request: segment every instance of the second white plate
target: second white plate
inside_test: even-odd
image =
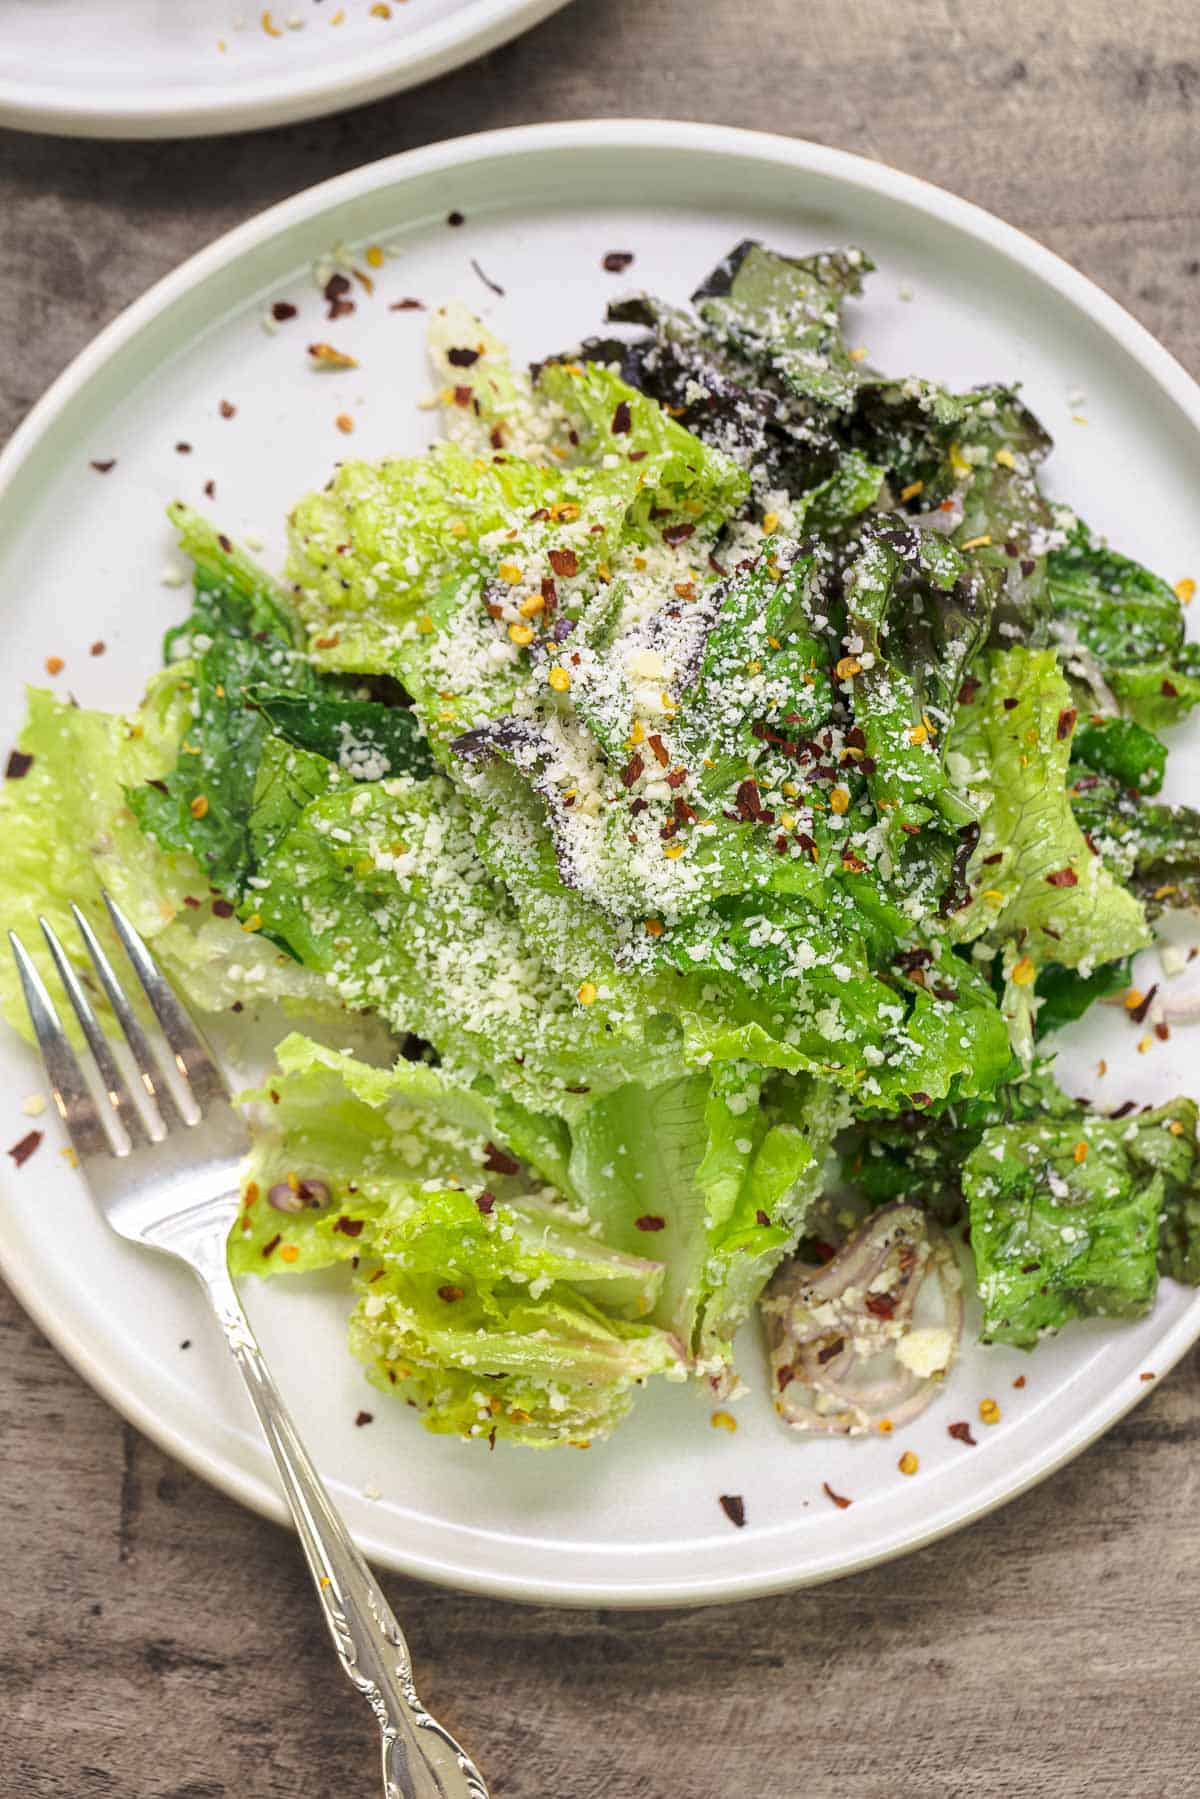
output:
[[[1120,308],[1047,252],[977,209],[893,171],[811,145],[686,124],[604,122],[535,128],[448,143],[357,171],[254,220],[176,272],[108,330],[55,386],[0,460],[0,724],[15,733],[24,679],[42,680],[47,655],[66,659],[57,687],[114,709],[132,702],[185,598],[162,580],[175,558],[162,507],[178,492],[280,559],[286,509],[348,453],[369,457],[418,448],[430,432],[421,312],[394,303],[464,296],[525,356],[565,345],[598,327],[606,299],[635,284],[680,301],[733,242],[750,233],[791,251],[859,241],[881,265],[853,314],[853,335],[883,367],[928,373],[956,385],[1015,376],[1059,442],[1050,481],[1115,542],[1175,579],[1200,569],[1200,400],[1190,379]],[[757,1594],[859,1568],[960,1525],[1029,1485],[1104,1430],[1200,1333],[1200,1299],[1166,1282],[1153,1315],[1136,1325],[1074,1329],[1029,1357],[971,1346],[936,1406],[899,1440],[810,1444],[776,1422],[752,1334],[741,1359],[750,1389],[735,1434],[713,1429],[702,1393],[660,1386],[607,1445],[544,1455],[437,1439],[367,1386],[344,1346],[345,1299],[333,1280],[249,1286],[251,1312],[302,1428],[365,1550],[379,1562],[436,1580],[512,1597],[579,1604],[680,1604]],[[73,1364],[141,1428],[208,1478],[261,1511],[283,1516],[271,1471],[237,1382],[186,1274],[109,1236],[51,1134],[28,1164],[0,1172],[0,1265],[24,1303]],[[1123,1015],[1104,1010],[1064,1058],[1070,1090],[1151,1101],[1197,1087],[1186,1032],[1140,1057]],[[310,269],[338,241],[390,251],[353,315],[329,323]],[[35,1061],[6,1033],[0,1046],[0,1144],[28,1130],[19,1100],[41,1086]],[[329,376],[306,367],[306,344],[319,337],[352,351],[361,367]],[[946,1432],[990,1396],[1002,1419],[967,1449]],[[1177,787],[1200,768],[1195,735],[1178,753]],[[747,1524],[736,1530],[717,1503],[721,1494],[743,1497]],[[300,316],[264,330],[273,301],[294,303]],[[602,268],[608,251],[635,253],[625,276]],[[921,1460],[915,1479],[898,1473],[898,1454],[912,1447]],[[854,1503],[834,1507],[823,1483]]]
[[[566,0],[281,0],[265,8],[256,0],[33,0],[5,7],[0,43],[0,125],[38,132],[102,138],[174,138],[262,128],[312,118],[384,97],[440,75],[495,48],[566,4]]]

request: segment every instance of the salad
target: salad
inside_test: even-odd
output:
[[[127,716],[85,710],[36,689],[4,789],[0,915],[31,944],[43,913],[70,944],[69,902],[79,899],[101,933],[106,886],[201,1014],[294,1015],[249,1106],[255,1138],[229,1257],[236,1272],[279,1278],[343,1263],[357,1295],[349,1343],[371,1378],[443,1433],[541,1446],[601,1439],[651,1377],[700,1380],[711,1394],[768,1379],[779,1414],[800,1429],[854,1434],[912,1416],[945,1382],[963,1326],[962,1238],[969,1236],[985,1341],[1025,1346],[1084,1317],[1132,1318],[1151,1308],[1160,1276],[1200,1281],[1200,1174],[1195,1100],[1103,1115],[1058,1090],[1046,1046],[1054,1029],[1129,988],[1130,963],[1165,910],[1197,902],[1200,813],[1160,803],[1168,729],[1200,699],[1200,648],[1185,642],[1182,594],[1108,545],[1038,486],[1050,439],[1011,386],[952,393],[926,379],[882,374],[844,336],[843,313],[873,265],[858,249],[797,258],[741,243],[681,309],[640,293],[608,308],[613,331],[526,369],[460,304],[433,314],[430,335],[445,437],[423,456],[344,464],[291,514],[289,567],[277,582],[214,526],[180,504],[171,513],[195,572],[191,615],[167,633],[163,668]],[[770,1368],[735,1367],[732,1338],[761,1306]],[[344,1048],[362,1013],[388,1033],[381,1058]],[[0,999],[12,1024],[27,1029],[13,970],[2,971]]]

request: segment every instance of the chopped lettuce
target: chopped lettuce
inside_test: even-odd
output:
[[[1177,1102],[1155,1112],[1120,1120],[1083,1116],[1070,1120],[1034,1119],[989,1128],[964,1165],[963,1178],[982,1303],[984,1340],[1028,1347],[1076,1317],[1138,1317],[1151,1307],[1157,1287],[1161,1219],[1169,1217],[1167,1263],[1175,1272],[1192,1266],[1194,1257],[1196,1122],[1194,1105]]]
[[[1048,588],[1054,632],[1069,649],[1078,644],[1089,654],[1125,714],[1150,731],[1180,720],[1200,699],[1200,656],[1195,645],[1186,644],[1183,604],[1170,585],[1136,562],[1110,549],[1077,520],[1065,545],[1051,553],[1048,563]]]

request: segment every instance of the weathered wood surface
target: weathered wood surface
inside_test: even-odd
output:
[[[1071,1468],[985,1522],[902,1563],[810,1593],[694,1614],[565,1614],[455,1597],[389,1579],[430,1699],[476,1751],[501,1799],[1141,1799],[1200,1793],[1196,1668],[1200,1663],[1200,1360],[1193,1356],[1128,1420]],[[1118,296],[1194,370],[1200,370],[1200,19],[1184,0],[1058,0],[933,0],[909,9],[878,0],[580,0],[524,39],[431,87],[338,119],[210,144],[102,146],[0,135],[0,432],[6,431],[98,327],[184,256],[270,201],[362,161],[451,134],[534,120],[604,114],[697,116],[816,138],[878,157],[966,194],[1050,244]],[[0,1794],[5,1799],[346,1799],[379,1791],[369,1720],[334,1669],[290,1538],[218,1496],[142,1440],[64,1366],[10,1299],[0,1293]]]

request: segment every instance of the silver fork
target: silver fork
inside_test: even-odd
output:
[[[424,1708],[414,1687],[408,1646],[390,1607],[335,1507],[282,1401],[238,1298],[226,1261],[226,1241],[240,1204],[238,1166],[249,1139],[209,1047],[134,928],[107,893],[103,895],[112,923],[154,1013],[175,1063],[178,1096],[165,1076],[107,954],[78,905],[72,914],[132,1057],[144,1095],[145,1107],[137,1105],[82,984],[52,927],[42,918],[40,926],[92,1056],[105,1099],[96,1100],[37,969],[16,934],[9,933],[33,1027],[49,1074],[55,1103],[107,1222],[123,1237],[179,1258],[196,1274],[212,1305],[273,1454],[336,1652],[349,1679],[368,1702],[381,1728],[385,1799],[489,1799],[483,1779],[459,1744]]]

